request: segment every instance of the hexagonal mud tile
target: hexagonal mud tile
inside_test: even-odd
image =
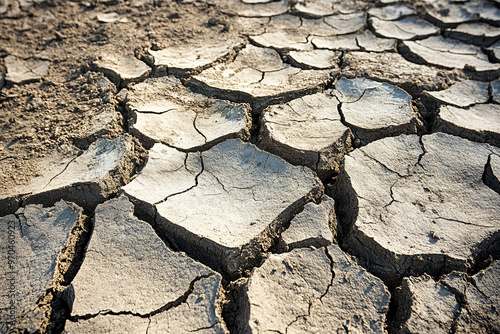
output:
[[[271,17],[286,13],[288,11],[287,0],[271,1],[264,0],[262,1],[258,0],[254,1],[250,0],[210,0],[210,3],[217,5],[224,13],[246,17]]]
[[[479,2],[473,1],[464,4],[465,9],[471,13],[479,17],[480,19],[498,26],[500,22],[500,10],[494,3],[490,2]]]
[[[271,255],[261,267],[255,269],[249,279],[245,289],[247,299],[240,320],[241,332],[256,333],[328,333],[344,331],[366,333],[383,333],[390,295],[382,281],[359,266],[336,245],[318,249],[297,249],[288,253]]]
[[[484,23],[463,23],[455,28],[449,29],[444,32],[445,36],[456,39],[460,40],[466,43],[469,43],[481,46],[489,46],[499,39],[500,35],[500,28],[492,26],[488,24]]]
[[[423,90],[440,90],[455,82],[465,80],[465,76],[462,71],[457,69],[451,70],[441,69],[430,66],[421,65],[410,62],[397,53],[383,52],[384,53],[364,52],[349,52],[344,55],[341,66],[342,74],[348,78],[365,77],[376,80],[383,77],[385,81],[402,88],[414,96],[420,95]]]
[[[249,266],[261,260],[261,252],[269,249],[278,235],[283,223],[290,221],[292,216],[309,200],[322,196],[323,185],[309,168],[292,166],[280,158],[259,150],[255,146],[233,139],[221,143],[204,152],[184,153],[160,144],[155,144],[150,152],[150,160],[137,178],[123,188],[124,192],[138,204],[139,209],[155,216],[157,224],[184,250],[232,275],[243,271]]]
[[[317,48],[321,49],[340,50],[349,51],[362,50],[376,52],[394,51],[396,43],[395,39],[380,38],[375,36],[368,29],[367,31],[352,34],[333,36],[318,37],[314,36],[311,37],[311,43]]]
[[[10,215],[0,218],[0,233],[2,241],[2,251],[0,255],[0,287],[3,292],[0,297],[3,306],[0,312],[0,328],[3,333],[44,331],[49,318],[50,310],[45,299],[49,289],[58,287],[67,268],[67,262],[61,261],[68,259],[71,251],[75,246],[76,240],[74,236],[77,229],[82,229],[84,218],[82,209],[71,203],[60,201],[52,207],[44,208],[40,205],[29,205],[18,210],[15,215]]]
[[[388,21],[375,18],[371,18],[370,22],[374,28],[376,33],[385,37],[403,40],[420,39],[432,35],[434,35],[440,32],[439,28],[424,20],[412,16],[396,21]]]
[[[275,103],[283,99],[291,99],[297,94],[317,91],[331,79],[329,70],[303,70],[284,63],[278,53],[274,49],[256,47],[248,44],[238,55],[233,62],[226,64],[220,64],[203,71],[199,74],[192,77],[190,84],[206,94],[213,95],[235,101],[252,102],[253,109],[257,110],[265,105]]]
[[[93,332],[97,330],[104,332],[106,328],[116,330],[113,326],[133,325],[149,327],[153,332],[186,333],[205,328],[212,328],[213,332],[226,333],[220,314],[220,302],[221,276],[208,268],[181,253],[177,253],[166,247],[150,225],[138,219],[133,215],[134,207],[127,197],[122,196],[98,206],[95,213],[93,233],[87,248],[87,254],[78,273],[68,289],[71,289],[72,321],[67,323],[66,331],[70,333]],[[122,315],[133,315],[128,317]]]
[[[313,49],[312,45],[308,42],[309,29],[304,28],[303,25],[302,18],[288,14],[284,14],[276,17],[272,17],[261,34],[249,36],[250,40],[255,44],[262,47],[270,47],[278,49],[295,50],[311,50]],[[321,28],[333,34],[333,28],[323,23]],[[317,29],[319,27],[311,27]]]
[[[157,71],[164,71],[170,75],[181,76],[183,77],[207,68],[207,67],[232,53],[240,44],[237,40],[215,40],[200,46],[191,44],[174,46],[159,50],[153,50],[149,49],[148,52],[153,58],[153,65]]]
[[[435,275],[456,269],[465,270],[471,262],[500,252],[498,248],[500,195],[482,181],[486,166],[490,160],[490,156],[500,154],[500,149],[486,144],[480,144],[447,134],[438,133],[424,136],[407,135],[379,140],[346,155],[344,168],[336,185],[336,197],[344,233],[347,237],[344,244],[351,252],[368,260],[370,268],[387,282],[396,285],[401,276],[427,273]]]
[[[140,159],[139,154],[131,137],[123,136],[112,140],[98,139],[85,151],[81,152],[75,148],[62,147],[51,154],[36,161],[39,169],[37,176],[33,177],[29,184],[13,188],[0,196],[0,212],[14,212],[20,200],[26,204],[37,203],[51,204],[57,199],[63,199],[77,203],[86,208],[91,208],[119,189],[119,187],[128,182]]]
[[[290,227],[282,233],[280,241],[280,248],[285,251],[289,251],[296,248],[316,247],[317,248],[331,245],[336,236],[337,222],[334,207],[334,200],[328,196],[324,195],[320,204],[312,203],[305,204],[304,210],[295,216],[290,223]]]
[[[265,109],[261,120],[262,125],[259,136],[259,146],[270,152],[278,155],[295,165],[303,165],[315,170],[322,179],[327,178],[338,171],[344,155],[352,149],[352,135],[350,130],[342,124],[338,109],[339,103],[336,97],[330,91],[306,96],[291,101],[285,104],[272,106]]]
[[[357,12],[363,11],[370,5],[365,1],[356,0],[348,2],[338,0],[334,0],[326,2],[319,0],[303,0],[305,1],[300,1],[293,4],[293,9],[297,12],[306,17],[311,17],[315,18],[320,17],[327,16],[338,13],[343,14],[351,14]]]
[[[136,85],[131,88],[127,96],[126,106],[132,116],[131,132],[150,145],[156,142],[160,142],[172,147],[185,151],[204,150],[228,138],[240,138],[246,141],[249,137],[249,131],[251,124],[250,108],[246,105],[233,103],[215,99],[210,99],[202,95],[193,93],[185,88],[178,79],[171,77],[150,78],[142,83]]]
[[[500,331],[500,296],[497,282],[500,278],[500,262],[496,261],[489,267],[470,277],[463,273],[454,272],[436,281],[427,275],[419,277],[404,278],[400,292],[396,297],[399,306],[396,318],[400,325],[401,332],[422,333],[449,333],[451,329],[457,333],[492,333]]]
[[[478,72],[494,72],[500,70],[500,64],[490,63],[486,54],[483,53],[479,47],[462,43],[457,41],[439,36],[435,36],[423,40],[413,41],[402,41],[407,48],[406,52],[421,59],[427,63],[440,66],[447,68],[451,68],[466,69]]]
[[[143,62],[131,55],[123,55],[109,54],[109,53],[101,56],[91,64],[91,68],[96,71],[104,73],[117,87],[126,87],[131,83],[142,81],[148,76],[151,71],[151,68]]]
[[[418,129],[422,124],[411,105],[411,96],[401,89],[397,87],[363,78],[350,79],[342,78],[335,84],[335,89],[333,92],[337,97],[341,104],[339,109],[342,115],[345,125],[349,127],[353,132],[356,138],[358,138],[364,143],[385,137],[405,134],[416,133]]]
[[[25,60],[17,57],[9,55],[4,59],[7,72],[5,78],[7,81],[20,84],[40,80],[48,74],[48,71],[50,62],[42,60],[32,59]]]
[[[427,11],[426,15],[428,20],[432,22],[441,27],[452,27],[457,25],[461,23],[469,22],[477,19],[477,15],[467,10],[463,5],[459,4],[450,3],[447,1],[437,1],[430,4],[434,7]]]
[[[491,143],[496,146],[500,146],[500,105],[496,104],[478,104],[465,109],[452,106],[441,106],[434,126],[436,130],[452,134],[475,141]]]
[[[409,8],[403,4],[393,4],[388,6],[380,7],[373,7],[368,9],[367,13],[371,16],[377,17],[379,19],[388,21],[397,20],[407,16],[414,15],[415,11]]]
[[[488,102],[489,99],[488,84],[483,82],[470,80],[466,80],[455,84],[444,90],[440,91],[425,91],[424,94],[436,100],[448,104],[450,104],[459,107],[468,107],[475,104],[484,103]]]
[[[342,53],[339,51],[324,50],[316,49],[317,50],[305,51],[291,51],[289,54],[289,59],[293,66],[309,69],[325,69],[334,68],[338,67]]]

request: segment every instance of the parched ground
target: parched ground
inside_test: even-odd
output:
[[[102,0],[88,1],[0,0],[0,333],[500,333],[500,1],[433,0],[405,1],[379,0],[316,0],[294,1],[246,0]]]

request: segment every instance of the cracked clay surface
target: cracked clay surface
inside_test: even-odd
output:
[[[245,0],[0,0],[0,334],[21,333],[54,334],[129,333],[272,334],[335,333],[426,334],[499,333],[500,317],[500,0],[303,0],[299,1]]]

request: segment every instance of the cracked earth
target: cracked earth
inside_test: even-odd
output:
[[[500,1],[462,0],[306,0],[302,1],[242,0],[0,0],[0,333],[316,333],[500,333]]]

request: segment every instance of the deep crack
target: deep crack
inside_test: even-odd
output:
[[[102,310],[97,313],[93,314],[80,315],[72,316],[68,319],[73,322],[77,322],[81,320],[88,320],[96,317],[102,315],[102,316],[113,315],[111,316],[128,315],[148,319],[151,321],[150,318],[160,313],[166,312],[177,307],[186,302],[188,298],[194,290],[194,286],[197,282],[215,275],[215,273],[212,273],[204,275],[198,276],[190,282],[189,288],[186,291],[186,292],[173,301],[169,302],[163,306],[157,309],[145,314],[129,311],[122,311]]]

